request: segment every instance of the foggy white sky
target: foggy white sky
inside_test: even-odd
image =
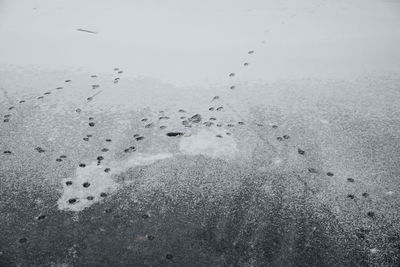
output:
[[[90,72],[108,72],[115,67],[120,67],[130,76],[147,76],[178,84],[223,83],[228,73],[236,71],[241,80],[258,80],[295,79],[312,77],[323,78],[343,78],[372,73],[377,75],[400,71],[400,5],[394,1],[363,0],[343,1],[304,0],[266,1],[257,0],[237,1],[225,0],[213,1],[143,0],[131,1],[117,0],[111,1],[89,0],[44,0],[40,1],[4,0],[0,2],[0,65],[33,66],[46,69],[78,69]],[[95,34],[76,31],[81,28],[100,32]],[[246,61],[250,62],[249,68],[242,68],[241,64]],[[257,50],[250,59],[247,50]]]

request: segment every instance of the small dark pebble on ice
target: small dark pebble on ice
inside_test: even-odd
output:
[[[305,153],[305,151],[299,148],[298,151],[298,152],[300,155],[304,155]]]
[[[5,123],[9,122],[9,121],[8,117],[7,119],[4,119],[3,122]]]
[[[163,125],[158,128],[163,129],[167,128],[167,126]]]
[[[69,199],[68,202],[71,204],[73,204],[77,202],[77,201],[74,197],[73,199]]]
[[[103,197],[107,197],[107,193],[103,192],[99,194],[101,195],[99,196]]]
[[[144,118],[140,120],[143,122],[145,122],[149,119],[146,118]]]
[[[89,125],[90,127],[94,127],[95,125],[95,123],[94,122],[90,122]]]
[[[210,111],[214,111],[216,109],[214,107],[210,107],[209,110]]]
[[[111,169],[109,168],[105,168],[104,171],[105,172],[107,173],[111,171]]]
[[[142,218],[145,219],[149,218],[149,215],[148,214],[144,214],[143,213]]]
[[[82,163],[81,164],[80,162],[79,167],[83,167],[82,168],[86,167],[86,164]]]
[[[331,172],[327,172],[326,175],[331,177],[335,175]]]
[[[242,65],[247,66],[250,64],[246,62]]]
[[[284,135],[283,138],[285,139],[289,139],[291,137],[288,135]]]
[[[42,220],[46,218],[46,216],[44,215],[39,215],[37,218],[37,220]]]
[[[68,186],[72,185],[72,181],[67,181],[66,184]]]
[[[222,135],[218,134],[219,135],[215,135],[217,136],[215,137],[222,138]]]
[[[85,141],[89,141],[89,138],[85,137],[82,139]]]
[[[65,82],[71,82],[71,80],[65,80]]]
[[[352,178],[347,178],[347,181],[353,183],[354,181],[354,179]]]
[[[57,158],[56,161],[57,162],[62,162],[62,159],[61,158]]]
[[[189,120],[194,123],[198,123],[201,122],[202,119],[200,114],[196,114],[192,116]]]

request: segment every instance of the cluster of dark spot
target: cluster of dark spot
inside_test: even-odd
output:
[[[44,149],[40,147],[36,147],[35,150],[40,153],[44,153],[46,151]]]
[[[128,148],[124,149],[124,152],[127,153],[136,151],[136,147],[132,146],[131,146]]]

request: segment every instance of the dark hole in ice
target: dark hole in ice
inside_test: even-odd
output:
[[[89,138],[94,136],[91,134],[87,134],[87,138],[88,136]]]
[[[210,117],[209,120],[214,121],[217,119],[214,117]]]
[[[173,259],[173,255],[171,254],[167,254],[166,257],[166,259],[171,260]]]
[[[61,158],[57,158],[56,161],[57,162],[62,162],[62,159]]]
[[[272,129],[273,127],[275,129],[279,127],[276,125],[272,125]]]
[[[331,172],[327,172],[326,175],[331,177],[335,175]]]
[[[42,220],[46,218],[46,215],[39,215],[37,218],[37,220]]]
[[[51,93],[52,92],[48,92],[44,93],[44,95],[50,95]]]
[[[178,112],[183,113],[186,111],[182,109],[179,109]]]
[[[276,138],[278,141],[282,141],[284,139],[282,137],[278,137]]]
[[[103,192],[99,194],[101,195],[99,196],[103,197],[107,197],[107,193]]]
[[[6,122],[4,123],[9,122],[9,119],[8,118],[6,119],[4,119],[3,122]]]
[[[124,150],[125,153],[136,151],[136,148],[133,146],[130,147]]]
[[[93,200],[95,198],[93,196],[89,196],[88,195],[87,200]]]
[[[196,114],[194,115],[188,120],[194,123],[198,123],[201,122],[202,119],[200,114]]]
[[[222,124],[216,124],[217,127],[222,127]]]
[[[371,211],[367,212],[367,215],[372,218],[373,217],[375,216],[375,213]]]
[[[143,136],[139,136],[135,138],[137,141],[143,140],[145,138]],[[160,126],[160,128],[161,128],[161,127]]]
[[[163,119],[167,120],[171,118],[167,116],[162,116],[158,118],[160,119],[158,120],[163,120]]]
[[[40,96],[36,99],[43,99],[45,97],[42,96]]]
[[[104,140],[107,142],[111,142],[113,140],[109,139]]]
[[[216,137],[221,138],[222,138],[222,135],[218,134],[217,133]]]
[[[226,135],[230,136],[232,134],[230,132],[226,132]]]
[[[73,204],[77,202],[77,199],[73,198],[68,200],[69,204]]]
[[[86,182],[82,184],[83,187],[88,188],[90,185],[90,183],[88,182]]]
[[[59,157],[64,159],[68,157],[65,155],[62,155]]]
[[[97,159],[99,161],[104,160],[104,157],[102,156],[98,156]]]
[[[103,152],[106,152],[110,150],[108,148],[104,148],[100,150]]]
[[[347,178],[347,181],[353,183],[354,181],[354,179],[352,178]]]
[[[16,107],[12,106],[7,109],[11,110],[15,108]]]
[[[93,100],[93,97],[89,97],[88,96],[87,101],[89,101]]]
[[[150,240],[154,240],[154,236],[150,235],[149,235],[146,237]]]
[[[94,117],[90,117],[88,118],[89,120],[90,121],[94,120]]]
[[[289,139],[291,137],[288,135],[284,135],[283,138],[285,139]]]
[[[19,101],[20,105],[22,103],[25,103],[25,100],[23,100]]]
[[[166,134],[167,136],[172,137],[181,136],[185,133],[181,132],[170,132]]]
[[[240,125],[244,125],[245,123],[241,121],[239,121],[238,124]]]
[[[354,195],[352,194],[348,194],[347,197],[351,199],[354,199]]]
[[[368,197],[370,195],[366,192],[365,192],[363,193],[362,194],[363,197]]]
[[[299,148],[298,147],[298,152],[300,155],[304,155],[305,153],[305,151]]]
[[[234,125],[232,124],[227,124],[227,127],[234,127]]]
[[[211,127],[214,123],[209,121],[208,122],[204,122],[203,124],[208,127]]]
[[[234,77],[235,75],[235,73],[231,73],[230,72],[229,77]]]
[[[89,141],[89,138],[85,137],[82,139],[85,141]]]
[[[13,153],[12,152],[8,150],[7,150],[2,153],[7,154],[9,155]]]
[[[86,164],[82,163],[81,164],[80,162],[79,167],[83,167],[82,168],[86,167]]]
[[[111,171],[111,169],[109,168],[105,168],[104,171],[105,172],[107,173]]]
[[[56,90],[60,90],[64,88],[62,87],[57,87]]]
[[[11,117],[11,114],[8,114],[4,115],[4,118],[8,118]]]
[[[89,125],[90,127],[94,127],[95,125],[95,123],[94,122],[90,122]]]
[[[72,181],[66,181],[66,185],[68,186],[72,185]]]

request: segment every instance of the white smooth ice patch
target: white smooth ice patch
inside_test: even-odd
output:
[[[79,167],[77,168],[75,177],[63,180],[63,191],[61,196],[57,203],[60,210],[79,211],[89,207],[103,198],[105,198],[100,195],[106,193],[108,195],[114,192],[118,189],[119,184],[114,181],[112,177],[125,171],[133,167],[138,166],[149,165],[157,161],[170,158],[174,155],[168,153],[162,153],[153,155],[138,154],[125,160],[119,161],[112,161],[105,165],[98,166],[96,160],[84,168]],[[110,168],[109,172],[104,171],[105,168]],[[70,183],[68,186],[66,182]]]
[[[238,150],[236,142],[232,136],[222,135],[222,138],[215,135],[219,134],[210,130],[201,130],[201,131],[188,137],[185,137],[181,139],[179,146],[180,151],[185,154],[190,155],[203,155],[208,156],[212,158],[222,158],[222,159],[234,157]]]

